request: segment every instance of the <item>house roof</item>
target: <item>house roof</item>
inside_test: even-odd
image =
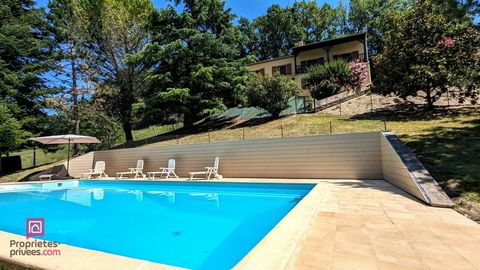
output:
[[[326,40],[295,47],[293,49],[294,54],[304,51],[310,50],[318,48],[322,48],[331,46],[352,41],[362,41],[366,39],[366,32],[362,32],[364,33],[359,33],[348,35],[343,36],[338,38]]]

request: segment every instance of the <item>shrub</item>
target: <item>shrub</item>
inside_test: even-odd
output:
[[[349,66],[345,61],[341,60],[335,60],[327,62],[323,65],[317,65],[309,68],[308,73],[305,78],[305,83],[311,94],[315,99],[321,99],[335,94],[339,92],[341,88],[351,83],[352,71]]]
[[[288,102],[289,99],[297,94],[301,91],[301,87],[296,82],[289,78],[281,75],[277,74],[273,76],[262,77],[258,75],[252,76],[247,85],[247,92],[249,99],[251,105],[264,109],[270,113],[274,118],[278,118],[281,112],[289,107]]]

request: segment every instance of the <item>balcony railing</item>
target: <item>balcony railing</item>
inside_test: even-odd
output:
[[[365,61],[365,55],[363,54],[357,54],[359,55],[341,56],[340,56],[334,60],[341,59],[342,59],[348,62],[351,62],[358,59],[359,60],[363,62]],[[296,67],[296,74],[302,74],[307,73],[309,68],[313,66],[318,65],[325,64],[323,63],[316,63],[312,64],[308,64],[298,65]]]

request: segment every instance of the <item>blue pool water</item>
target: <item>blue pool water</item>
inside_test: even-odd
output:
[[[194,269],[228,269],[234,266],[312,189],[314,185],[302,184],[268,184],[222,183],[137,182],[121,181],[68,181],[61,184],[56,183],[40,184],[4,185],[0,187],[0,230],[25,235],[26,227],[26,218],[45,218],[45,235],[39,238],[90,249],[171,265]]]

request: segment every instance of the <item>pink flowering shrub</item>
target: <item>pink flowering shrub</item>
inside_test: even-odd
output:
[[[450,47],[454,46],[456,41],[454,39],[450,38],[446,38],[444,39],[443,39],[437,42],[437,47],[443,46],[446,47]]]
[[[351,69],[350,85],[355,89],[360,87],[364,82],[367,79],[368,75],[367,65],[364,63],[359,59],[355,59],[348,64],[350,69]]]

